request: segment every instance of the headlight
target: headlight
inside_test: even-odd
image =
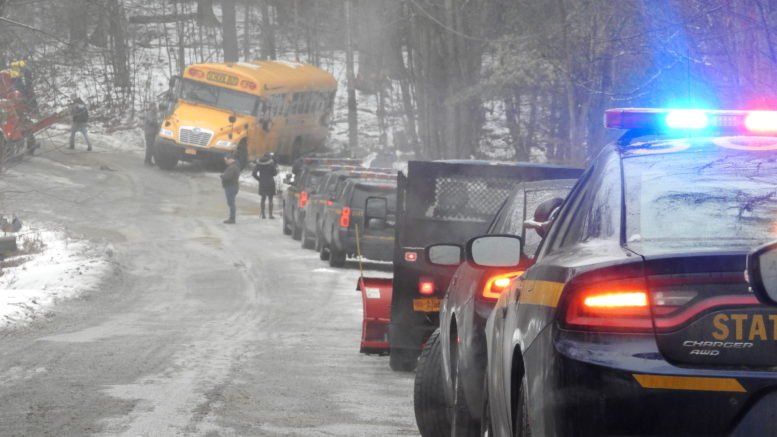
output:
[[[173,137],[173,131],[165,129],[160,129],[160,136],[169,137]]]
[[[230,141],[224,140],[218,140],[216,144],[217,147],[221,147],[230,148],[234,146],[234,143]]]

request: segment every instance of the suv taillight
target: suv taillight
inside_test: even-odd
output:
[[[496,275],[488,279],[482,291],[482,297],[487,299],[494,300],[498,299],[501,294],[505,291],[510,284],[511,280],[523,274],[523,271],[509,273]]]
[[[304,191],[302,191],[301,193],[300,191],[298,203],[299,208],[303,208],[306,206],[308,199],[308,192]]]
[[[351,210],[349,207],[343,207],[341,212],[340,221],[340,226],[344,228],[348,228],[350,224]]]

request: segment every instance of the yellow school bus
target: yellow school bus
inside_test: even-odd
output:
[[[255,61],[251,62],[197,64],[188,66],[181,77],[173,78],[167,95],[166,110],[156,142],[155,157],[160,168],[172,170],[180,160],[201,158],[221,164],[224,156],[233,156],[243,165],[267,152],[275,152],[281,162],[289,162],[322,146],[327,137],[337,83],[331,74],[312,65],[281,61]]]

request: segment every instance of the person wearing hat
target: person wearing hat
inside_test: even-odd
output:
[[[274,159],[274,153],[268,152],[256,161],[252,174],[259,184],[259,195],[261,196],[260,207],[262,220],[266,218],[265,213],[265,202],[269,199],[269,218],[274,220],[273,211],[273,198],[276,192],[275,177],[278,172],[278,166]]]
[[[87,132],[87,125],[89,118],[88,110],[86,104],[77,95],[73,95],[73,102],[71,108],[72,119],[71,132],[69,144],[69,149],[74,149],[75,141],[75,136],[77,132],[80,132],[83,136],[88,147],[87,150],[91,152],[92,148]]]
[[[236,224],[236,199],[239,189],[239,184],[240,168],[236,159],[229,157],[224,157],[227,166],[221,176],[222,186],[224,189],[229,210],[229,218],[223,222],[226,224]]]

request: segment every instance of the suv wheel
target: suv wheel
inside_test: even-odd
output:
[[[414,383],[414,409],[416,422],[422,437],[448,437],[450,433],[450,422],[448,416],[448,411],[442,387],[444,382],[442,376],[441,349],[439,339],[439,328],[432,333],[425,345],[418,362]]]
[[[303,224],[301,234],[301,247],[304,249],[313,249],[314,247],[315,242],[314,241],[310,236],[308,231],[306,225]]]
[[[323,245],[319,251],[319,256],[320,260],[324,261],[328,261],[330,258],[330,253],[328,248],[325,244],[321,244]]]
[[[333,247],[329,247],[329,266],[334,267],[340,268],[344,266],[346,259],[346,255],[344,251],[340,251]]]

